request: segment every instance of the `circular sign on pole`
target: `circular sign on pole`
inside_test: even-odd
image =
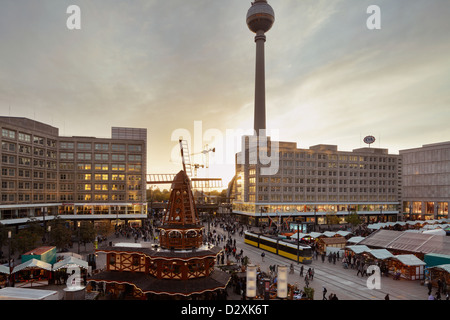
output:
[[[366,136],[363,140],[364,143],[369,144],[369,148],[370,146],[370,144],[374,143],[376,139],[375,138],[374,136]]]

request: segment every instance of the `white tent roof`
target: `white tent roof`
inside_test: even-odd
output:
[[[324,236],[329,237],[334,237],[336,234],[336,232],[326,231],[323,233]]]
[[[10,269],[9,267],[4,265],[0,265],[0,273],[6,274],[10,274]]]
[[[27,268],[39,268],[44,269],[50,271],[52,271],[52,265],[42,261],[35,259],[31,259],[21,264],[16,266],[13,270],[12,273],[15,273],[19,271],[23,270]]]
[[[429,268],[429,269],[436,268],[442,269],[449,273],[450,273],[450,264],[444,264],[442,265],[437,265]]]
[[[304,233],[297,233],[299,232],[296,233],[289,237],[292,239],[297,239],[301,238],[300,239],[309,235]]]
[[[399,261],[405,265],[409,266],[413,266],[426,265],[426,263],[421,260],[414,255],[410,254],[405,254],[407,255],[397,255],[393,257],[395,259]]]
[[[312,232],[307,235],[311,236],[313,238],[317,238],[322,235],[324,234],[316,232]]]
[[[63,260],[58,262],[53,265],[53,270],[55,271],[61,268],[65,268],[73,266],[76,266],[81,267],[87,269],[88,267],[88,262],[85,261],[72,256],[68,256]]]
[[[346,236],[352,233],[348,231],[339,230],[341,231],[337,231],[336,234],[340,235],[345,237]]]
[[[424,234],[428,234],[441,235],[446,236],[446,231],[445,231],[442,229],[435,229],[431,230],[423,231]]]
[[[350,238],[346,241],[350,243],[354,243],[356,244],[360,242],[365,239],[365,237],[359,236],[355,236]]]
[[[346,246],[346,249],[348,249],[352,251],[356,254],[357,254],[364,252],[368,252],[372,250],[371,249],[365,245],[354,245],[350,246]]]
[[[394,256],[392,253],[385,249],[372,249],[374,250],[370,250],[368,253],[375,257],[376,259],[380,259],[382,260],[394,257]]]

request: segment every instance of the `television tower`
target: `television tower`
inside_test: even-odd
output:
[[[248,11],[246,21],[249,28],[252,32],[256,33],[255,39],[256,45],[256,61],[255,84],[255,96],[254,119],[254,129],[257,136],[260,136],[260,130],[264,130],[261,134],[266,130],[265,92],[265,63],[264,44],[266,40],[265,33],[270,30],[275,20],[275,16],[272,7],[268,4],[266,0],[257,0],[251,3],[253,4]]]

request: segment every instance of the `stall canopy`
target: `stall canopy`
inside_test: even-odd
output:
[[[359,245],[366,245],[370,247],[403,251],[410,253],[419,253],[423,254],[430,253],[436,253],[450,255],[450,238],[446,236],[429,234],[386,230],[380,230],[373,233],[360,242]]]
[[[439,265],[428,268],[430,269],[440,269],[448,273],[450,273],[450,264],[442,264],[444,265]]]
[[[359,254],[365,252],[370,252],[371,250],[370,248],[364,245],[354,245],[350,246],[346,246],[345,248],[348,250],[352,251],[356,254]]]
[[[313,232],[309,233],[308,235],[313,238],[317,238],[323,235],[323,233]]]
[[[385,249],[374,249],[367,252],[367,253],[371,255],[376,259],[381,260],[383,260],[394,257],[394,255],[387,250]]]
[[[337,231],[336,233],[337,235],[341,235],[341,236],[345,237],[353,233],[350,232],[348,231],[339,230],[341,231]]]
[[[396,260],[407,266],[417,266],[426,265],[426,263],[418,258],[414,255],[410,254],[405,254],[407,255],[397,255],[392,258]]]
[[[43,269],[48,271],[52,271],[52,265],[48,263],[35,259],[31,259],[21,264],[16,266],[13,270],[12,273],[15,273],[25,269],[32,268],[36,268]]]
[[[0,265],[0,273],[6,274],[10,274],[10,268],[8,266]]]
[[[67,257],[63,260],[54,264],[53,267],[53,271],[55,271],[62,268],[77,267],[79,267],[87,269],[88,267],[88,262],[79,259],[72,256],[68,256],[70,257]]]
[[[305,237],[306,237],[310,236],[308,234],[300,233],[295,233],[291,235],[290,238],[293,239],[301,239]]]
[[[359,236],[355,236],[350,238],[346,241],[349,243],[357,244],[363,240],[365,239],[365,237]]]

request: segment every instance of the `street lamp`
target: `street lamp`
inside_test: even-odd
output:
[[[77,223],[78,240],[78,254],[80,254],[80,227],[81,223],[79,220]]]
[[[285,265],[279,265],[278,268],[277,289],[277,294],[278,298],[282,299],[286,299],[287,298],[288,288],[288,277],[287,266]]]
[[[247,277],[246,282],[247,280],[246,287],[246,294],[248,298],[255,298],[256,296],[256,292],[257,272],[257,267],[254,265],[248,265],[247,268]]]
[[[9,267],[11,270],[11,242],[12,232],[10,231],[8,231],[8,237],[9,253],[9,260],[8,258],[9,263]]]
[[[314,206],[314,230],[316,233],[317,221],[317,216],[316,218],[317,210],[317,206]]]

